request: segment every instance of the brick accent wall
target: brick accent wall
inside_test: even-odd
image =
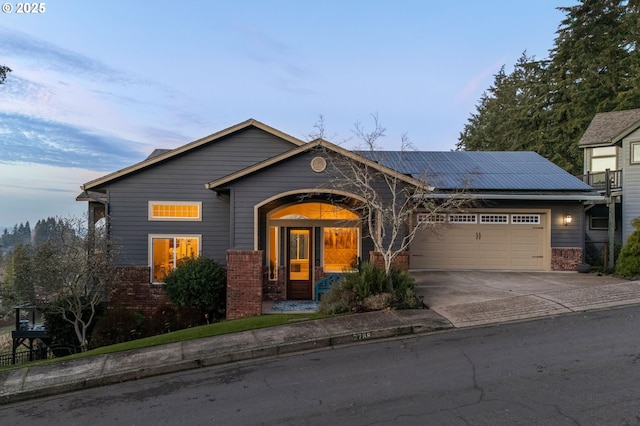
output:
[[[399,253],[393,261],[392,265],[402,270],[409,271],[409,254],[408,250],[403,252]],[[373,264],[379,267],[384,268],[384,261],[382,255],[378,252],[370,251],[370,259]]]
[[[560,247],[556,248],[552,248],[551,265],[551,269],[554,271],[576,271],[576,265],[582,263],[583,253],[583,249],[575,247]]]
[[[280,301],[285,299],[286,295],[285,268],[280,266],[278,269],[278,274],[276,280],[270,280],[268,276],[270,270],[265,266],[263,274],[263,300]]]
[[[261,315],[262,309],[263,273],[263,252],[260,250],[255,251],[245,250],[227,250],[227,292],[226,315],[227,319],[233,319]]]
[[[147,266],[125,266],[116,268],[116,273],[122,278],[114,285],[109,289],[108,300],[109,309],[117,307],[140,310],[146,317],[150,317],[160,307],[171,303],[166,296],[161,285],[150,283],[150,268]]]

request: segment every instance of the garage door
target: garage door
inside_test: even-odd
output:
[[[546,270],[549,262],[545,258],[547,241],[545,227],[544,214],[500,213],[466,213],[433,216],[419,215],[418,220],[432,221],[434,226],[420,231],[411,244],[410,268],[415,269],[487,269],[510,270]]]

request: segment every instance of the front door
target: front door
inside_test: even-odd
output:
[[[311,236],[312,235],[311,228],[287,228],[287,235],[288,246],[287,255],[288,274],[287,279],[287,299],[307,300],[311,300],[312,296],[312,289]]]

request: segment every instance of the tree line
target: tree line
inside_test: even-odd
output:
[[[33,231],[28,220],[26,223],[15,224],[11,231],[5,228],[0,238],[0,245],[8,252],[14,246],[18,244],[29,245],[37,245],[47,240],[57,232],[60,228],[65,226],[65,221],[61,218],[50,217],[38,221]]]
[[[459,137],[457,150],[514,151],[535,151],[574,175],[582,174],[582,154],[578,146],[579,139],[596,113],[640,108],[640,0],[581,0],[578,5],[557,8],[565,13],[548,58],[539,60],[524,52],[508,73],[503,66],[495,76],[493,83],[480,99],[475,113],[471,114]]]

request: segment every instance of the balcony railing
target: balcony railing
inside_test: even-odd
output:
[[[591,186],[595,189],[608,195],[615,191],[622,191],[622,170],[607,170],[603,172],[588,172],[581,177],[583,181]]]

